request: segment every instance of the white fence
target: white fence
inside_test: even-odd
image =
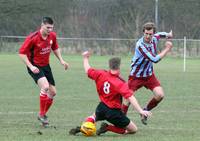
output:
[[[133,50],[134,52],[135,43],[138,39],[126,39],[106,38],[58,38],[58,41],[63,53],[68,54],[76,54],[81,52],[84,50],[88,49],[92,50],[94,54],[101,55],[127,55],[132,54]],[[176,57],[187,58],[200,57],[200,40],[186,39],[186,37],[183,39],[173,39],[173,44],[174,46],[170,55]],[[18,50],[25,38],[25,36],[0,36],[0,52],[17,52]],[[162,50],[164,43],[165,40],[161,40],[158,47],[159,50]]]

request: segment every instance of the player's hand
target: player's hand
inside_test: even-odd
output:
[[[91,53],[88,51],[84,51],[82,54],[83,57],[85,58],[89,58],[89,57]]]
[[[167,35],[168,40],[169,39],[173,38],[173,34],[172,29]]]
[[[30,66],[30,70],[35,74],[39,73],[40,71],[36,66],[32,66],[31,68]]]
[[[62,59],[60,63],[64,66],[65,71],[66,70],[69,68],[69,64],[67,63],[63,60]]]
[[[170,51],[173,46],[173,45],[171,41],[166,41],[165,44],[165,48],[166,48]]]
[[[153,114],[149,111],[143,110],[139,113],[142,115],[146,117],[149,117]]]

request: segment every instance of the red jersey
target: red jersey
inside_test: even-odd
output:
[[[127,83],[116,74],[112,74],[108,71],[104,70],[97,70],[93,68],[90,68],[88,71],[88,77],[96,81],[96,88],[99,95],[100,101],[107,105],[110,108],[116,108],[120,109],[121,107],[122,101],[122,97],[126,98],[126,99],[130,97],[133,93],[132,90],[130,90]]]
[[[58,46],[56,37],[56,33],[54,32],[50,32],[50,33],[47,38],[48,39],[43,39],[41,34],[40,31],[35,31],[37,32],[32,33],[28,36],[27,37],[23,44],[19,50],[19,53],[22,54],[26,54],[30,62],[34,65],[41,66],[45,66],[49,64],[49,60],[51,49],[54,50],[58,49]]]

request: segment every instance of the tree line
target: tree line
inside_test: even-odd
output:
[[[0,35],[17,35],[24,36],[35,30],[39,27],[43,16],[51,16],[55,22],[55,29],[59,37],[68,37],[101,38],[138,38],[142,32],[142,25],[147,21],[155,22],[155,0],[36,0],[32,1],[22,0],[0,0]],[[182,38],[185,36],[192,39],[199,39],[200,31],[200,0],[158,0],[158,31],[168,31],[173,30],[175,38]]]

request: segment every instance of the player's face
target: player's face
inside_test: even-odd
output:
[[[53,25],[46,23],[48,24],[42,24],[41,28],[43,33],[46,35],[49,35],[51,31],[52,33],[53,29],[54,26]]]
[[[152,39],[154,33],[153,29],[149,30],[145,30],[144,33],[144,38],[145,42],[150,43],[150,42]]]

